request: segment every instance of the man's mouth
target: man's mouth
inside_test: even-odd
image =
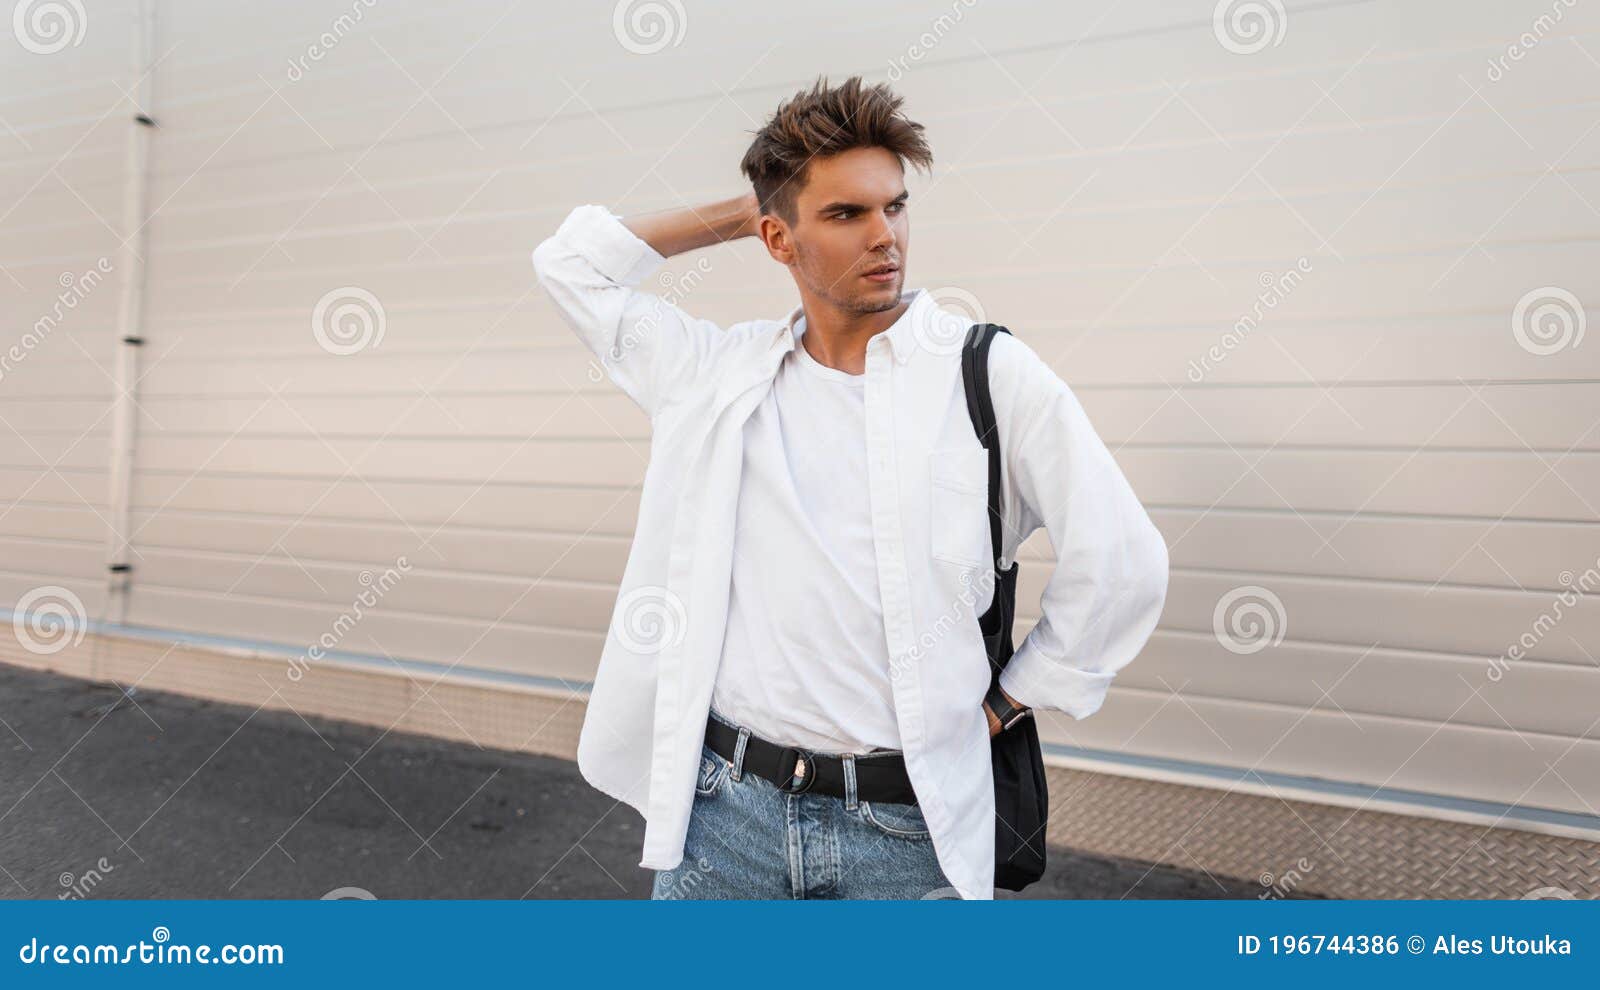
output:
[[[893,281],[899,271],[899,266],[895,264],[886,264],[879,266],[864,273],[863,277],[876,282],[885,283]]]

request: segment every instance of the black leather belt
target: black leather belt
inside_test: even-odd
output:
[[[743,772],[752,772],[769,781],[786,793],[817,793],[843,798],[845,794],[844,759],[837,755],[818,753],[769,741],[752,733],[747,741],[742,767]],[[916,804],[917,799],[906,770],[903,754],[897,751],[854,756],[857,800],[885,803]],[[731,763],[735,759],[739,730],[713,717],[708,717],[705,744]]]

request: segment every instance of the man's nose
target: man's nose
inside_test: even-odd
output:
[[[875,249],[891,246],[895,243],[896,238],[892,221],[887,215],[880,213],[877,228],[871,247]]]

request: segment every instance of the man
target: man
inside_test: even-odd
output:
[[[756,136],[741,164],[754,192],[710,205],[620,218],[599,205],[578,206],[532,256],[540,281],[611,380],[650,417],[653,435],[635,535],[578,744],[579,769],[594,786],[641,811],[647,821],[641,865],[656,870],[652,896],[917,898],[952,889],[965,899],[993,898],[995,819],[989,740],[1000,724],[983,700],[991,678],[977,619],[993,601],[992,560],[986,504],[988,461],[968,418],[958,354],[970,321],[943,310],[925,290],[904,292],[910,233],[904,163],[929,170],[932,153],[890,89],[853,78],[834,88],[822,81],[783,104]],[[1166,546],[1068,387],[1026,343],[1000,334],[990,350],[990,378],[1003,457],[1004,561],[1042,524],[1058,561],[1041,599],[1042,616],[1000,677],[1008,712],[1051,708],[1082,719],[1099,709],[1111,679],[1147,642],[1166,599]],[[636,287],[670,255],[752,236],[792,275],[802,303],[783,320],[759,319],[722,328]]]

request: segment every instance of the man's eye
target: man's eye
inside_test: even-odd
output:
[[[905,204],[901,203],[892,203],[888,208],[896,212],[903,210]]]

